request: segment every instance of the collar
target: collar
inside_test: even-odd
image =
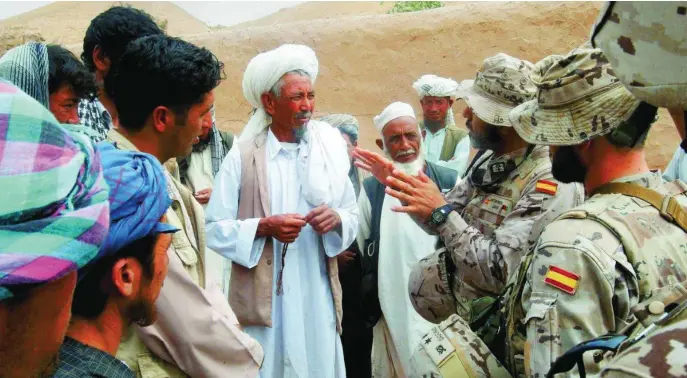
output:
[[[273,160],[279,153],[279,152],[283,150],[287,152],[285,148],[282,145],[282,144],[276,137],[270,129],[268,129],[266,141],[266,145],[270,160]],[[300,148],[300,143],[299,146]]]
[[[662,186],[664,182],[661,174],[660,170],[659,170],[627,176],[615,180],[612,182],[619,182],[632,184],[641,186],[649,189],[656,188]]]
[[[116,129],[113,129],[108,132],[107,139],[115,144],[117,148],[124,150],[133,151],[139,151],[137,147]]]

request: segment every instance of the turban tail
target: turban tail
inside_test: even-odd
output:
[[[60,278],[70,272],[82,267],[96,256],[107,235],[109,224],[108,186],[103,178],[100,157],[88,139],[79,135],[71,135],[61,128],[51,113],[35,100],[10,83],[0,80],[0,186],[4,191],[5,200],[0,201],[0,300],[13,296],[11,289],[14,285],[46,283]]]
[[[111,255],[127,245],[151,234],[171,232],[177,229],[165,223],[160,223],[160,219],[171,205],[172,201],[167,188],[167,180],[162,167],[158,160],[150,154],[116,149],[111,143],[103,142],[96,146],[101,156],[104,177],[110,188],[109,196],[111,225],[109,234],[101,250],[101,255]]]
[[[457,97],[457,92],[459,88],[459,84],[452,79],[439,77],[435,75],[423,75],[412,85],[414,90],[415,90],[420,98],[423,98],[427,96],[438,97],[448,97],[453,101],[455,101]],[[445,122],[445,126],[453,126],[455,122],[452,108],[449,108],[447,114]]]
[[[264,110],[261,101],[261,95],[269,91],[279,80],[284,74],[296,70],[303,70],[309,74],[313,86],[318,74],[318,61],[314,51],[307,46],[286,44],[276,49],[258,55],[250,61],[245,71],[242,85],[245,98],[255,109],[253,114],[239,138],[239,142],[252,139],[266,129],[271,122],[271,118]]]

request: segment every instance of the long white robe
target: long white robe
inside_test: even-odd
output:
[[[346,377],[341,342],[336,330],[336,317],[325,257],[335,257],[354,241],[358,225],[358,212],[353,187],[347,179],[341,206],[335,209],[341,218],[342,224],[339,230],[320,236],[308,225],[303,228],[297,240],[288,247],[283,275],[283,296],[276,295],[276,283],[282,262],[281,255],[282,243],[274,241],[274,262],[272,317],[273,327],[245,327],[245,331],[260,342],[265,352],[265,358],[261,370],[261,377],[337,378]],[[266,239],[255,237],[259,219],[236,220],[241,177],[241,159],[239,149],[235,148],[228,154],[215,180],[215,186],[206,217],[208,224],[206,232],[209,247],[236,263],[251,268],[258,264]],[[294,144],[280,143],[269,130],[266,143],[266,157],[271,209],[272,214],[298,213],[304,216],[312,210],[301,194],[296,159],[299,147]]]
[[[385,194],[380,221],[380,242],[378,268],[378,293],[383,316],[375,328],[373,339],[373,376],[387,378],[408,376],[403,372],[409,372],[409,364],[414,348],[419,344],[421,339],[434,324],[423,319],[413,308],[407,293],[409,275],[416,262],[434,252],[438,237],[426,234],[407,214],[392,212],[391,208],[401,203],[395,198]],[[357,241],[361,248],[371,231],[371,206],[366,192],[362,189],[359,197],[360,225]]]

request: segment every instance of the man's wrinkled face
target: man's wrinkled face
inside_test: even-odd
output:
[[[181,157],[189,155],[192,151],[193,145],[199,142],[203,126],[206,122],[208,114],[214,105],[214,91],[211,91],[206,94],[201,102],[191,106],[188,111],[185,120],[180,114],[175,114],[175,125],[171,128],[170,137],[173,149],[172,156],[177,157]]]
[[[587,172],[587,169],[573,146],[550,146],[550,152],[552,159],[552,173],[555,179],[563,183],[584,183]]]
[[[422,141],[417,122],[414,118],[405,116],[394,119],[386,124],[383,129],[384,146],[389,157],[393,160],[399,163],[409,163],[415,161],[419,155]]]
[[[469,130],[469,134],[472,147],[480,150],[484,149],[489,150],[498,150],[503,142],[501,135],[499,133],[498,127],[488,124],[478,117],[468,105],[463,111],[463,116],[466,120],[466,126]]]
[[[448,110],[449,110],[453,103],[449,97],[442,97],[426,96],[420,101],[423,111],[423,116],[426,123],[428,121],[436,123],[441,123],[445,122]]]
[[[315,107],[315,93],[313,89],[311,81],[308,77],[295,74],[287,74],[282,78],[283,84],[280,91],[280,96],[276,99],[271,93],[270,95],[273,99],[273,103],[267,111],[272,117],[273,124],[292,129],[296,135],[301,134],[305,131],[305,127],[310,120]]]
[[[342,137],[346,143],[347,147],[347,150],[351,163],[353,162],[353,151],[354,149],[357,145],[357,143],[352,143],[350,138],[348,134],[341,132],[340,133]]]
[[[74,271],[55,281],[32,288],[21,301],[13,305],[11,299],[4,303],[0,303],[0,377],[51,377],[57,366],[59,354],[59,349],[64,339],[71,316],[72,297],[77,281],[77,273]]]
[[[75,93],[69,84],[63,84],[54,92],[49,95],[49,107],[52,114],[54,115],[58,122],[65,124],[78,124],[79,122],[78,112],[77,112],[80,99]]]
[[[172,234],[159,234],[154,245],[153,257],[152,276],[142,275],[141,284],[138,298],[134,301],[129,310],[129,320],[141,326],[148,326],[153,324],[157,319],[157,308],[155,303],[159,295],[168,271],[169,258],[167,252],[172,240]]]

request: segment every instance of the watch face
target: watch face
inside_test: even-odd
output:
[[[443,220],[444,216],[443,211],[439,210],[440,211],[435,211],[432,216],[434,222],[439,222]]]

